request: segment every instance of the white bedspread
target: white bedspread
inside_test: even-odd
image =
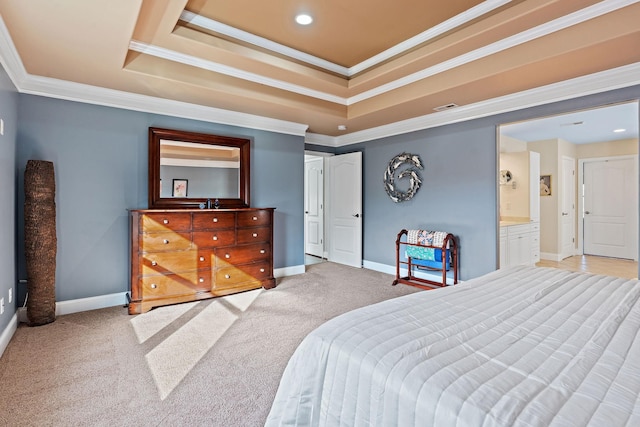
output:
[[[640,281],[574,273],[549,268],[517,267],[509,270],[500,270],[459,285],[409,295],[352,311],[329,321],[307,336],[293,355],[285,371],[266,426],[437,426],[640,426]]]

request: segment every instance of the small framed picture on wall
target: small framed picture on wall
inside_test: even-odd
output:
[[[551,175],[541,175],[540,178],[540,196],[551,196],[552,192],[551,177]]]
[[[188,191],[188,180],[184,179],[173,179],[173,185],[172,196],[175,197],[187,197]]]

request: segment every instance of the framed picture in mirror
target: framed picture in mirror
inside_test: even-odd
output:
[[[184,179],[173,179],[173,184],[172,197],[188,197],[188,180]]]

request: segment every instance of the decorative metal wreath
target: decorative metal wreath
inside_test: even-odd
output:
[[[384,173],[384,186],[385,190],[391,199],[396,203],[402,202],[412,199],[419,189],[422,182],[419,174],[418,169],[423,170],[423,164],[418,154],[402,153],[392,158],[387,167]],[[410,187],[406,192],[400,191],[396,188],[394,175],[398,169],[407,163],[412,166],[400,172],[397,178],[400,179],[409,178],[410,183]]]

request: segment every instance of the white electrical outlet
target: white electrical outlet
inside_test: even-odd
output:
[[[11,288],[9,288],[8,293],[8,302],[10,305],[13,301],[13,289]]]
[[[0,298],[0,314],[3,314],[5,309],[5,307],[4,298]]]

